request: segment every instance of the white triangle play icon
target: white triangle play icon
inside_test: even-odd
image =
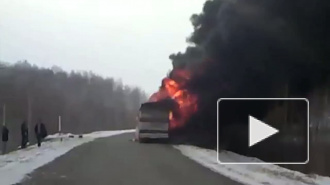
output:
[[[257,119],[251,116],[249,116],[249,147],[250,147],[271,136],[279,132],[278,130],[272,127]]]

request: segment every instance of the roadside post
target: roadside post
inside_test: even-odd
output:
[[[58,119],[58,131],[60,138],[61,141],[63,141],[61,127],[61,116],[59,116]]]

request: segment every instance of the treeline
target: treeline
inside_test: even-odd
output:
[[[140,103],[146,100],[146,95],[140,88],[123,85],[121,81],[117,81],[112,78],[104,78],[90,72],[73,72],[69,73],[64,71],[58,67],[52,67],[51,69],[41,68],[24,61],[11,65],[0,62],[0,105],[6,105],[6,123],[10,129],[12,135],[19,135],[19,126],[25,119],[28,123],[31,134],[35,123],[40,119],[44,122],[49,132],[54,134],[58,129],[58,117],[61,116],[62,120],[62,132],[81,133],[99,130],[118,129],[134,128],[135,123],[135,119]],[[3,120],[4,116],[1,110],[1,120]]]

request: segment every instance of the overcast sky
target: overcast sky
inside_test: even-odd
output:
[[[0,60],[12,63],[25,59],[34,64],[44,67],[49,67],[56,65],[67,71],[74,70],[83,70],[92,71],[105,77],[121,78],[125,84],[141,86],[148,94],[157,90],[161,80],[171,68],[171,62],[167,57],[174,52],[183,51],[187,45],[185,41],[193,30],[189,20],[191,14],[201,12],[205,0],[0,0]]]

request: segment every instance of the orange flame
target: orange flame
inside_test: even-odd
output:
[[[188,90],[184,89],[184,87],[190,79],[190,73],[185,70],[173,70],[172,78],[167,77],[163,79],[162,85],[158,92],[154,93],[150,98],[149,101],[159,101],[166,98],[170,98],[174,100],[178,105],[179,109],[177,110],[176,114],[171,115],[170,124],[170,129],[182,127],[187,121],[193,113],[197,111],[197,96],[190,93]]]

